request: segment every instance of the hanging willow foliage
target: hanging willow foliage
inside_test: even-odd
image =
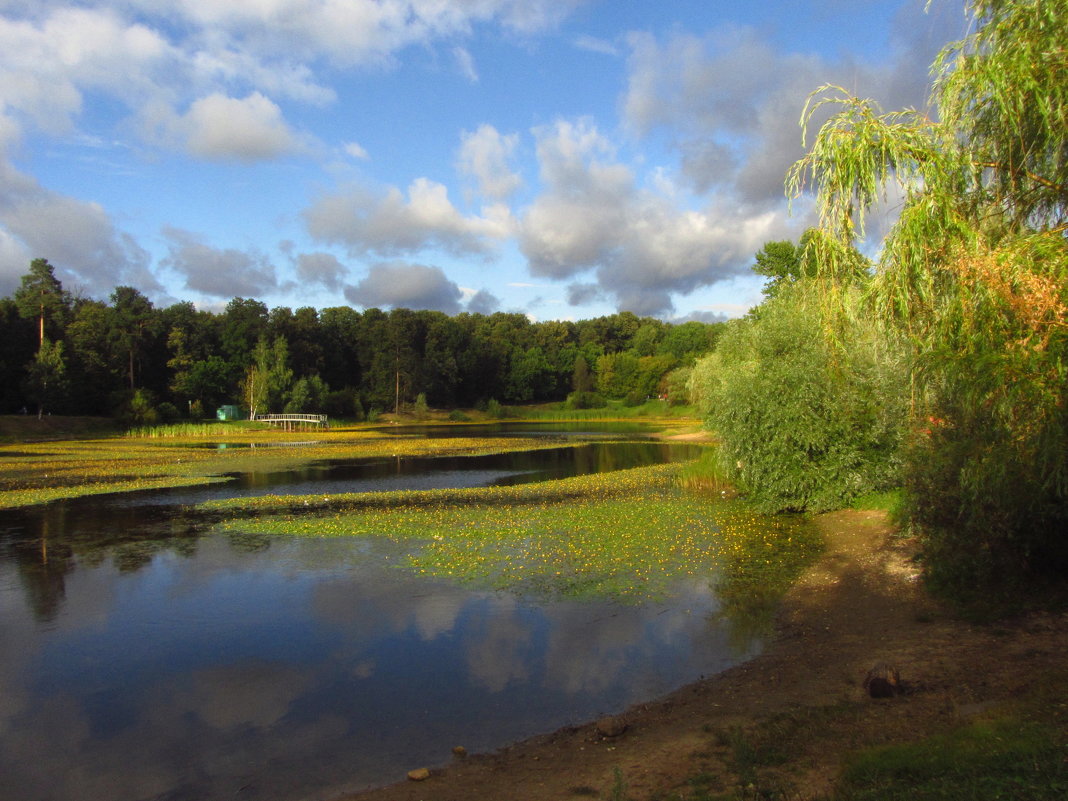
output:
[[[934,64],[936,115],[911,110],[883,113],[873,101],[855,98],[838,87],[822,87],[808,101],[801,124],[808,126],[816,112],[831,104],[838,111],[820,128],[807,155],[787,175],[787,191],[793,198],[810,191],[815,195],[822,230],[837,246],[820,253],[821,268],[828,278],[843,273],[839,256],[864,235],[864,216],[890,193],[904,197],[899,219],[884,241],[870,295],[873,310],[904,334],[912,350],[913,432],[907,458],[907,486],[913,520],[926,535],[933,576],[962,587],[980,577],[1019,575],[1068,567],[1068,442],[1068,241],[1068,0],[982,0],[971,3],[976,33],[945,48]]]

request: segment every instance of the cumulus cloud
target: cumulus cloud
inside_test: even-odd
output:
[[[469,313],[487,315],[492,314],[500,309],[500,300],[493,294],[484,289],[476,292],[469,298],[466,304],[466,309]]]
[[[210,296],[222,298],[243,297],[258,297],[278,287],[275,268],[266,257],[259,253],[232,249],[218,249],[203,242],[196,234],[168,226],[162,233],[168,241],[169,253],[161,262],[161,266],[169,268],[182,277],[186,288]]]
[[[461,173],[476,178],[482,195],[499,200],[508,199],[522,184],[522,177],[511,169],[509,162],[513,157],[519,140],[517,134],[502,135],[491,125],[483,124],[474,132],[463,132],[458,159],[458,168]]]
[[[366,277],[356,285],[346,288],[344,293],[349,302],[366,308],[381,307],[438,310],[452,315],[461,311],[460,300],[463,294],[459,286],[447,278],[443,271],[437,267],[401,262],[374,265],[370,269]]]
[[[569,305],[576,306],[594,302],[602,298],[602,293],[599,286],[594,283],[585,283],[577,282],[570,284],[567,288],[567,301]]]
[[[641,314],[663,314],[673,309],[671,296],[722,281],[748,269],[750,257],[763,242],[786,229],[783,211],[758,211],[722,202],[691,210],[679,204],[673,191],[663,192],[639,187],[631,169],[613,160],[610,144],[587,122],[562,122],[537,132],[541,173],[546,189],[520,217],[520,244],[532,274],[558,279],[572,278],[594,268],[598,284],[574,282],[568,290],[569,302],[584,303],[601,293],[614,296],[619,306]],[[667,181],[660,175],[659,186]]]
[[[287,124],[278,105],[257,91],[244,98],[238,99],[215,93],[194,101],[184,115],[176,115],[167,107],[158,106],[146,109],[142,115],[142,122],[149,137],[183,148],[196,157],[208,160],[234,160],[249,163],[273,159],[308,149],[306,144]]]
[[[957,1],[933,5],[931,14],[923,14],[923,0],[911,0],[900,12],[891,38],[892,56],[890,63],[870,64],[850,57],[833,60],[817,55],[785,51],[773,45],[757,30],[742,26],[722,26],[704,35],[678,32],[661,39],[647,32],[629,35],[628,84],[621,104],[626,124],[640,137],[660,128],[669,131],[677,144],[682,172],[693,190],[703,193],[713,189],[731,192],[742,202],[767,206],[782,203],[785,171],[803,154],[799,121],[808,94],[826,83],[847,86],[862,97],[872,97],[888,108],[923,107],[929,82],[927,70],[941,44],[960,35],[961,5]]]
[[[584,0],[482,0],[472,3],[443,3],[438,0],[297,0],[293,3],[137,0],[83,0],[77,3],[40,0],[33,3],[5,3],[0,22],[0,113],[51,134],[72,129],[88,92],[102,92],[128,108],[133,118],[151,123],[142,130],[158,136],[162,119],[189,128],[185,136],[149,140],[155,143],[188,145],[193,155],[252,160],[291,151],[298,141],[281,120],[271,96],[320,105],[335,101],[337,95],[317,79],[312,66],[324,61],[343,68],[390,65],[400,51],[411,46],[448,43],[460,70],[472,80],[478,75],[469,51],[456,41],[471,36],[477,26],[496,25],[507,31],[530,34],[556,25]],[[216,134],[203,123],[222,120],[225,129]],[[230,98],[237,88],[244,99]],[[175,109],[190,108],[183,116]]]
[[[455,255],[485,255],[492,251],[492,241],[502,239],[510,233],[512,223],[509,210],[503,204],[484,207],[482,215],[465,216],[453,205],[443,184],[419,177],[408,188],[407,197],[394,186],[378,193],[360,185],[322,196],[303,212],[308,232],[319,241],[344,245],[352,255],[375,253],[386,256],[414,253],[427,248],[438,248]]]
[[[332,254],[318,252],[299,254],[296,259],[297,276],[303,281],[320,284],[332,290],[336,291],[340,289],[342,280],[348,273],[347,268]]]
[[[132,237],[118,229],[102,207],[51,191],[5,162],[0,162],[0,295],[12,292],[34,258],[47,258],[56,269],[57,276],[68,289],[94,296],[106,296],[116,285],[131,285],[151,296],[159,297],[164,290],[149,269],[149,255]]]

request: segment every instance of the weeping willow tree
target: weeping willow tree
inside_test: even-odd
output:
[[[829,106],[834,112],[815,137],[807,156],[793,166],[786,181],[790,196],[814,192],[825,237],[817,242],[820,268],[830,278],[844,270],[840,254],[864,235],[865,215],[889,197],[902,197],[900,217],[883,244],[869,299],[875,312],[904,335],[911,353],[911,432],[906,450],[908,513],[924,537],[931,577],[959,590],[993,578],[1027,578],[1068,567],[1068,251],[1068,0],[978,0],[970,4],[974,33],[944,49],[934,64],[933,114],[912,110],[884,113],[871,101],[857,98],[836,87],[822,87],[810,99],[801,122],[806,127],[817,110]]]

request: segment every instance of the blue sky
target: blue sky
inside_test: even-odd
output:
[[[11,294],[32,258],[48,257],[68,290],[104,299],[116,285],[134,285],[160,306],[182,299],[216,310],[234,296],[255,297],[270,305],[434,308],[450,313],[520,311],[536,319],[583,319],[624,309],[667,319],[736,317],[759,299],[760,281],[747,269],[764,241],[796,237],[813,219],[804,199],[787,209],[782,175],[802,153],[798,118],[807,94],[823,84],[838,84],[891,108],[925,105],[930,64],[941,45],[967,31],[961,0],[877,0],[738,2],[701,0],[0,0],[0,295]]]

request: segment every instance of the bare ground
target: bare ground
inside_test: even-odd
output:
[[[905,741],[933,733],[1012,701],[1052,674],[1063,675],[1068,657],[1068,617],[1040,613],[994,626],[973,626],[959,620],[926,595],[912,557],[914,543],[895,537],[883,513],[844,511],[816,518],[826,538],[827,551],[788,594],[779,617],[776,636],[762,656],[726,672],[683,688],[662,699],[629,710],[622,718],[627,728],[621,735],[606,737],[594,722],[530,739],[489,754],[457,757],[451,765],[431,769],[429,779],[396,784],[353,797],[362,801],[540,801],[618,796],[637,801],[688,797],[690,777],[701,776],[706,788],[719,792],[737,787],[738,772],[731,740],[742,736],[757,744],[775,740],[790,753],[780,766],[762,768],[762,778],[805,799],[830,791],[847,752],[866,745]],[[862,686],[866,672],[878,661],[896,666],[909,692],[887,700],[870,700]]]

